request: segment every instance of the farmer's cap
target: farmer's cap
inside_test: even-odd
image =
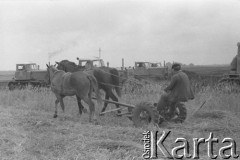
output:
[[[181,69],[181,65],[179,63],[175,63],[172,65],[172,69],[176,70],[180,70]]]

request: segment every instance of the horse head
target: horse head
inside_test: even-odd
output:
[[[57,66],[56,68],[59,70],[62,70],[66,72],[66,68],[64,63],[62,61],[60,62],[55,61],[57,62],[55,62]]]
[[[67,60],[63,60],[59,62],[56,62],[57,66],[58,64],[57,68],[58,70],[62,70],[66,72],[74,72],[78,70],[78,65],[77,65],[73,62]]]
[[[46,64],[48,73],[50,78],[50,80],[51,80],[55,72],[59,70],[56,68],[56,64],[54,65],[50,65]]]

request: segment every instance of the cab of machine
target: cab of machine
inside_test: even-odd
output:
[[[16,80],[30,80],[31,78],[31,71],[39,70],[39,66],[36,65],[36,63],[29,63],[25,64],[16,64],[16,68],[15,77]]]
[[[167,67],[164,65],[163,67],[160,62],[154,62],[156,63],[151,62],[137,61],[139,62],[135,62],[135,68],[133,72],[135,78],[143,78],[148,79],[146,78],[153,79],[166,79],[166,78],[168,75],[168,67]]]
[[[147,62],[135,62],[135,68],[153,68],[162,67],[161,63],[159,61],[158,63],[156,62],[157,63]]]
[[[77,65],[85,67],[87,69],[92,69],[96,67],[101,67],[105,66],[104,61],[101,59],[81,59],[77,58],[77,59],[79,62],[79,64]]]
[[[157,68],[158,67],[162,67],[162,65],[159,61],[159,63],[150,63],[150,67]]]
[[[150,67],[150,63],[148,62],[135,62],[135,68],[149,68]]]
[[[16,71],[26,71],[39,70],[39,67],[35,64],[37,63],[30,63],[28,64],[17,64],[16,67]]]

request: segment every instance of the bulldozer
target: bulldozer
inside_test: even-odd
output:
[[[156,63],[140,61],[141,62],[135,62],[135,67],[133,72],[134,74],[134,78],[138,79],[139,80],[143,79],[148,80],[156,80],[167,79],[169,73],[168,72],[169,69],[168,68],[164,62],[164,66],[161,65],[161,63]]]
[[[48,71],[46,70],[40,70],[38,65],[35,63],[24,63],[20,64],[16,64],[16,70],[14,76],[12,80],[8,82],[8,86],[9,90],[20,89],[22,89],[30,85],[34,87],[46,87],[50,85],[50,81]]]
[[[240,42],[238,42],[237,45],[238,49],[237,54],[233,59],[230,65],[230,72],[223,75],[223,76],[219,81],[219,83],[225,83],[236,84],[240,84]]]

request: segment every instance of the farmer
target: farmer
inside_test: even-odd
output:
[[[181,65],[177,63],[176,63],[172,65],[172,73],[173,73],[170,84],[163,90],[167,93],[165,93],[163,94],[160,99],[157,106],[158,111],[159,111],[166,106],[169,106],[170,108],[169,116],[173,116],[173,115],[175,111],[177,101],[178,102],[186,102],[190,99],[194,99],[194,96],[190,86],[190,82],[188,77],[181,69]]]

